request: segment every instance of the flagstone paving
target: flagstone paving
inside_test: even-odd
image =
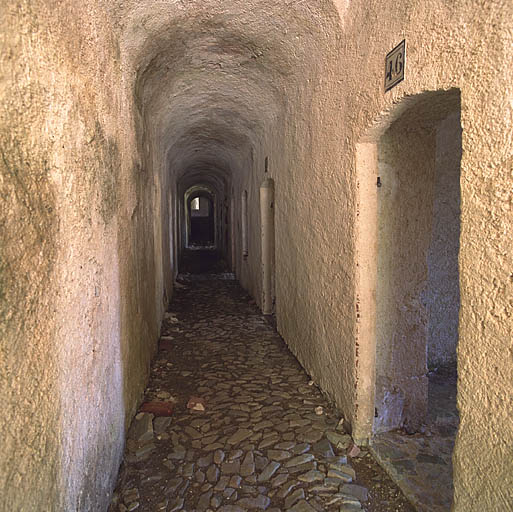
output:
[[[127,447],[110,511],[199,511],[242,512],[259,510],[304,512],[317,511],[413,511],[412,507],[367,451],[363,449],[354,460],[347,456],[353,443],[339,422],[341,416],[309,378],[279,336],[236,281],[225,279],[197,280],[186,278],[177,287],[171,308],[164,321],[159,352],[153,364],[149,385],[144,396],[144,402],[165,402],[158,415],[170,405],[175,407],[171,416],[155,416],[148,412],[141,412],[135,417],[128,434]]]
[[[415,506],[419,512],[444,512],[450,510],[454,491],[453,487],[452,456],[459,419],[456,403],[457,374],[455,366],[446,366],[429,372],[429,391],[428,416],[421,432],[408,434],[401,430],[397,430],[378,435],[374,438],[371,450],[376,458]]]

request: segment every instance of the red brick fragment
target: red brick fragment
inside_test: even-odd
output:
[[[150,402],[146,402],[142,404],[140,411],[153,414],[156,416],[171,416],[173,412],[174,406],[173,402],[157,401],[152,401]]]

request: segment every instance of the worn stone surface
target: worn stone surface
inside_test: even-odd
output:
[[[138,448],[129,444],[115,497],[128,496],[123,505],[138,501],[140,510],[151,512],[162,502],[162,496],[179,497],[182,510],[287,510],[294,506],[298,510],[338,511],[341,500],[328,504],[342,484],[358,477],[349,465],[344,451],[333,447],[326,438],[341,417],[315,386],[301,386],[309,379],[276,332],[263,318],[234,281],[190,281],[176,293],[172,309],[179,322],[165,325],[163,332],[174,337],[172,366],[168,366],[168,351],[160,352],[152,369],[152,376],[145,398],[149,400],[165,390],[178,398],[174,415],[163,431],[156,432],[151,444],[156,448],[147,459],[133,458],[133,451]],[[201,396],[208,405],[204,412],[187,409],[190,395]],[[304,429],[319,431],[323,441],[316,445],[302,442]],[[393,510],[410,511],[403,499],[392,503]],[[321,403],[325,412],[319,418],[313,411]],[[386,506],[377,502],[379,512],[386,512]],[[191,375],[183,376],[183,368],[190,368]],[[111,512],[116,512],[116,497],[111,506]],[[214,450],[208,448],[213,442],[220,446]]]
[[[441,512],[450,508],[453,495],[453,477],[452,456],[459,419],[456,403],[456,369],[452,366],[445,366],[429,374],[429,413],[421,432],[409,435],[403,430],[396,430],[376,436],[371,447],[372,452],[418,510],[429,512]]]

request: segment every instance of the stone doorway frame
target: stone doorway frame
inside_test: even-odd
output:
[[[184,227],[184,248],[189,248],[191,245],[190,241],[191,229],[191,203],[193,198],[198,197],[205,197],[210,201],[212,209],[211,214],[213,218],[214,228],[214,247],[218,248],[218,229],[217,229],[219,221],[218,216],[218,199],[216,193],[208,187],[204,185],[195,185],[186,190],[183,203],[185,220]]]
[[[461,113],[460,93],[459,89],[450,89],[424,92],[403,98],[377,120],[357,144],[355,160],[357,179],[357,214],[358,224],[356,230],[356,354],[356,379],[355,412],[352,422],[352,436],[358,444],[367,444],[372,440],[375,412],[377,331],[376,326],[378,269],[378,192],[380,186],[378,168],[379,147],[380,140],[394,122],[415,109],[431,113],[426,123],[444,120],[457,107]]]

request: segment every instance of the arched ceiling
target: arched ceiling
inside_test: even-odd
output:
[[[182,179],[178,183],[178,192],[180,197],[182,197],[192,190],[201,189],[207,189],[209,190],[220,199],[223,200],[227,192],[227,178],[226,174],[221,173],[214,169],[201,167],[196,170],[191,170],[185,173]]]
[[[256,148],[261,146],[267,134],[280,123],[293,91],[306,81],[311,81],[312,87],[319,81],[318,64],[330,46],[328,40],[338,33],[339,18],[330,0],[321,0],[314,2],[278,2],[272,0],[147,0],[117,0],[111,8],[121,30],[121,49],[123,61],[134,75],[134,95],[146,127],[151,123],[154,143],[169,173],[178,181],[188,174],[202,180],[209,172],[228,181],[236,173],[248,172],[246,162]],[[186,179],[189,187],[192,179]]]

